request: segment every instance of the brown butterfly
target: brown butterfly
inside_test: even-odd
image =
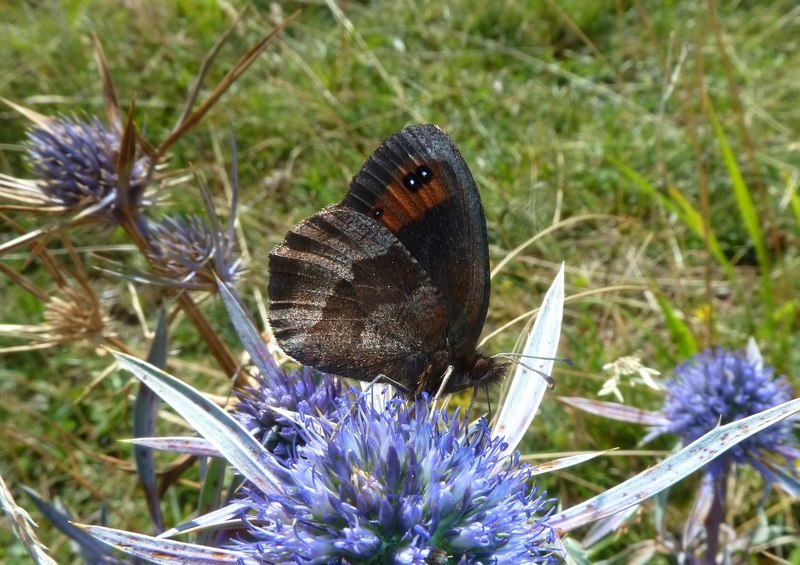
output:
[[[278,343],[286,353],[301,363],[323,371],[370,382],[380,375],[409,394],[438,393],[448,366],[454,368],[442,392],[448,393],[490,384],[503,378],[509,363],[485,356],[476,350],[487,312],[490,288],[486,223],[478,189],[463,158],[449,136],[435,125],[416,125],[405,128],[384,141],[355,176],[342,203],[325,208],[293,228],[269,258],[269,320]]]

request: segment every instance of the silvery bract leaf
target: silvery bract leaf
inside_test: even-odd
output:
[[[247,558],[236,552],[228,550],[158,538],[152,536],[97,526],[81,525],[79,526],[96,538],[127,553],[164,565],[184,565],[188,563],[195,565],[219,565],[228,563],[238,565],[258,565],[259,561]]]
[[[667,425],[669,421],[662,413],[658,412],[649,411],[638,408],[610,402],[587,399],[579,397],[559,397],[560,401],[568,405],[579,409],[590,414],[596,415],[620,421],[633,423],[642,425],[659,426]]]
[[[133,438],[125,442],[161,451],[166,451],[174,453],[181,453],[205,457],[222,457],[222,454],[209,442],[203,438],[179,436],[173,437],[165,437],[149,437]]]
[[[280,489],[280,481],[270,470],[279,470],[279,465],[266,465],[265,461],[272,461],[273,457],[241,424],[221,408],[190,386],[137,358],[120,353],[113,352],[122,367],[130,371],[158,395],[191,424],[194,429],[214,445],[239,472],[265,492],[273,492]]]
[[[749,417],[714,429],[680,451],[644,472],[586,501],[554,515],[551,524],[555,527],[565,531],[569,531],[638,504],[708,464],[713,459],[749,437],[800,411],[800,399],[795,399]]]
[[[544,298],[538,315],[522,353],[522,355],[538,357],[541,359],[524,359],[523,364],[518,365],[504,402],[493,428],[492,437],[504,437],[510,452],[514,450],[524,435],[534,418],[548,385],[543,376],[531,370],[528,366],[547,375],[551,373],[559,341],[564,301],[564,265],[562,264],[557,276]]]
[[[606,536],[611,535],[618,531],[632,515],[636,512],[638,505],[634,505],[627,509],[607,517],[597,522],[595,522],[581,541],[582,548],[591,548]]]
[[[200,516],[180,525],[174,527],[159,534],[157,538],[169,538],[181,534],[186,534],[209,527],[218,527],[229,522],[232,527],[242,527],[242,522],[240,518],[241,513],[249,507],[248,502],[236,501],[223,507]],[[230,520],[235,517],[234,521]]]
[[[270,374],[276,367],[275,362],[264,343],[241,304],[239,296],[235,294],[235,290],[219,279],[217,283],[219,295],[222,299],[241,344],[258,370],[264,375]]]
[[[542,474],[554,472],[560,470],[583,463],[606,453],[602,450],[597,452],[591,452],[557,459],[543,463],[531,466],[531,476],[536,476]]]

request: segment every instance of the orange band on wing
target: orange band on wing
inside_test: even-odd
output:
[[[380,214],[376,216],[376,220],[392,232],[397,233],[406,226],[418,220],[428,211],[444,201],[449,197],[443,181],[441,168],[435,165],[432,169],[434,177],[415,192],[410,190],[403,185],[402,181],[397,181],[388,186],[379,199],[374,202],[372,210],[379,210]],[[408,173],[404,172],[403,176]]]

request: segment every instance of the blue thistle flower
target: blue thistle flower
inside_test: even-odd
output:
[[[26,145],[28,162],[37,178],[36,184],[50,206],[78,212],[90,211],[90,216],[112,222],[116,220],[119,183],[117,164],[120,147],[120,134],[95,118],[82,121],[62,116],[38,123],[28,131]],[[141,156],[133,165],[126,193],[126,200],[133,209],[140,209],[152,203],[144,193],[149,181],[149,159]]]
[[[149,246],[148,255],[156,275],[187,288],[195,289],[216,290],[217,279],[227,283],[233,283],[244,271],[243,263],[233,252],[233,245],[228,245],[224,233],[215,234],[205,220],[197,215],[174,217],[168,216],[149,226],[148,233]]]
[[[492,439],[485,420],[472,427],[457,413],[451,418],[437,409],[430,417],[427,397],[408,405],[397,399],[389,401],[385,410],[377,408],[365,395],[354,401],[342,401],[341,409],[347,414],[337,429],[327,420],[311,417],[296,431],[304,442],[295,461],[282,474],[282,492],[263,492],[248,485],[243,491],[251,510],[243,517],[249,529],[247,538],[232,543],[237,553],[265,562],[330,563],[509,563],[556,563],[561,556],[553,546],[557,537],[546,521],[553,504],[535,487],[529,488],[530,468],[519,464],[518,457],[507,458],[503,439]]]
[[[659,433],[670,433],[682,437],[684,445],[691,443],[720,424],[727,424],[788,401],[793,397],[784,376],[776,377],[774,367],[764,367],[759,355],[716,348],[701,352],[676,368],[673,379],[668,385],[667,397],[662,412],[669,422],[659,428]],[[715,476],[733,464],[751,464],[763,474],[765,470],[761,463],[767,454],[776,453],[790,460],[796,452],[792,446],[792,422],[787,420],[773,426],[743,441],[709,464],[708,472]]]
[[[295,423],[278,413],[272,408],[277,407],[304,415],[330,417],[338,408],[337,400],[342,396],[341,384],[338,378],[306,368],[290,371],[285,371],[276,366],[268,375],[257,375],[257,387],[250,387],[243,391],[236,391],[239,402],[233,414],[240,423],[274,455],[280,460],[289,461],[295,459],[297,446],[303,444],[303,439],[299,435]]]
[[[662,481],[668,478],[671,484],[682,478],[679,470],[685,460],[684,452],[693,453],[692,465],[704,474],[694,496],[694,502],[683,522],[679,534],[671,535],[660,520],[656,525],[659,536],[657,543],[663,550],[696,562],[736,562],[735,556],[749,551],[754,536],[762,535],[763,524],[759,524],[759,531],[742,532],[726,521],[732,516],[728,488],[742,464],[751,465],[765,480],[765,495],[761,501],[762,506],[772,485],[777,484],[791,496],[798,496],[797,463],[800,459],[800,450],[793,436],[794,418],[787,418],[791,410],[767,426],[759,424],[767,413],[776,413],[799,400],[792,401],[792,393],[784,377],[776,377],[774,368],[765,366],[757,344],[751,339],[744,351],[733,351],[720,348],[705,350],[678,366],[666,388],[666,398],[660,411],[652,412],[619,404],[572,398],[561,398],[569,404],[592,413],[619,420],[647,425],[650,430],[641,443],[646,443],[664,434],[676,434],[685,448],[655,467],[661,467]],[[583,542],[585,547],[589,547],[619,527],[622,516],[607,519],[596,526]],[[553,518],[559,528],[565,528],[565,522]],[[576,516],[578,511],[568,510],[566,514]],[[651,467],[646,481],[653,480]],[[589,501],[595,509],[598,501]],[[610,498],[608,492],[600,497]]]

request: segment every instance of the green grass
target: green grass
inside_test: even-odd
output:
[[[237,141],[241,179],[241,222],[253,261],[241,292],[265,291],[267,254],[292,224],[342,197],[350,178],[379,141],[410,122],[434,121],[458,143],[479,185],[485,205],[493,265],[521,243],[560,220],[575,219],[524,250],[494,278],[487,332],[537,306],[561,261],[566,261],[569,294],[590,293],[568,301],[560,350],[577,367],[556,370],[557,394],[593,397],[604,379],[601,366],[623,355],[639,354],[647,365],[668,374],[694,344],[743,347],[749,334],[757,338],[768,362],[800,388],[798,174],[800,16],[791,1],[719,3],[714,24],[704,3],[570,2],[408,2],[343,3],[345,23],[323,3],[283,5],[284,16],[300,6],[302,13],[195,129],[171,150],[171,165],[198,169],[221,196],[221,174],[229,166],[231,137]],[[151,142],[161,141],[174,124],[204,56],[233,20],[231,4],[130,2],[122,3],[77,1],[6,5],[0,28],[0,96],[44,114],[103,114],[102,91],[91,47],[91,33],[102,42],[123,108],[135,97],[137,123]],[[143,501],[139,498],[129,448],[115,442],[130,435],[131,385],[128,375],[112,374],[90,392],[85,389],[109,363],[92,345],[5,355],[1,363],[0,472],[23,504],[22,483],[63,502],[83,521],[98,523],[101,509],[109,510],[111,526],[149,531]],[[570,412],[550,398],[534,424],[526,450],[533,453],[635,446],[640,431]],[[653,457],[612,457],[544,479],[565,507],[648,467]],[[208,390],[224,394],[226,384],[185,320],[173,334],[172,372]],[[251,44],[272,27],[268,2],[255,2],[222,50],[205,83],[204,96]],[[26,176],[19,147],[28,122],[5,106],[0,107],[0,173]],[[42,306],[1,277],[0,323],[39,323]],[[192,486],[185,483],[171,495],[167,520],[178,521],[192,509]],[[189,184],[172,192],[168,210],[199,210],[197,192]],[[39,534],[60,561],[70,555],[63,538],[42,522]],[[116,322],[121,339],[142,355],[147,349],[139,328]],[[0,529],[0,560],[13,561],[23,555],[8,529]],[[490,353],[510,349],[522,325],[510,328],[486,347]],[[648,390],[626,389],[626,400],[649,409],[658,405]],[[210,319],[233,343],[222,308],[206,303]],[[123,284],[96,277],[97,289],[112,287],[123,306],[131,303]],[[160,296],[145,288],[143,301],[152,326]],[[677,528],[693,490],[682,488],[683,502],[671,510]],[[631,530],[610,552],[648,534]],[[48,278],[33,265],[30,276],[45,286]],[[76,241],[96,245],[94,231]],[[19,268],[25,253],[19,253],[7,263]],[[4,335],[2,345],[25,343]],[[117,252],[116,259],[132,260],[130,252]]]

